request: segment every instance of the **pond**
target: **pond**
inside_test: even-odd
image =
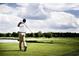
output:
[[[5,43],[12,42],[10,43],[14,42],[18,43],[18,40],[14,40],[8,39],[0,39],[0,43]]]

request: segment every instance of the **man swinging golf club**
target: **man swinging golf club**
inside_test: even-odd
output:
[[[20,51],[24,51],[28,50],[27,49],[27,45],[25,39],[25,33],[26,35],[25,27],[29,28],[24,24],[26,23],[26,19],[23,19],[23,21],[18,23],[19,31],[19,45]],[[24,49],[22,50],[22,47],[24,47]],[[22,43],[23,43],[23,44],[22,45]]]

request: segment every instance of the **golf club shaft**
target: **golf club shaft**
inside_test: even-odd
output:
[[[33,33],[28,26],[24,24],[26,28],[28,28],[31,32],[32,33]]]

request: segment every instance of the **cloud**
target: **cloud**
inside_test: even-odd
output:
[[[17,4],[21,6],[16,8],[18,10],[16,11],[18,16],[24,18],[31,19],[35,19],[33,20],[38,19],[36,20],[42,19],[42,20],[47,18],[47,16],[43,14],[39,7],[41,5],[38,3],[32,3],[28,4]]]
[[[68,31],[72,32],[75,31],[75,33],[77,28],[78,30],[78,23],[76,22],[77,18],[73,15],[68,13],[62,12],[53,12],[50,14],[50,18],[49,18],[45,20],[28,20],[27,22],[28,26],[32,28],[32,31],[38,32],[39,31],[46,32],[53,31],[58,32],[56,31],[63,32],[67,32],[65,31],[69,32]]]
[[[17,26],[18,22],[22,19],[18,17],[17,16],[4,14],[0,14],[0,32],[11,32],[15,31],[15,32],[19,30],[17,30]]]
[[[72,10],[70,9],[76,10],[76,8],[79,8],[79,4],[75,3],[60,3],[62,4],[58,3],[52,3],[54,4],[50,3],[52,4],[49,3],[47,4],[42,4],[44,7],[45,8],[56,11],[61,11],[68,10]]]
[[[1,5],[0,6],[0,15],[1,13],[4,14],[12,14],[14,10],[14,9],[4,4],[3,4]]]
[[[69,13],[63,12],[52,12],[50,15],[50,16],[49,20],[50,18],[52,19],[48,21],[50,22],[51,20],[51,22],[60,24],[64,24],[64,25],[69,23],[70,24],[74,22],[75,22],[76,17],[73,15]]]
[[[68,10],[64,12],[69,13],[70,13],[74,15],[75,15],[75,17],[79,18],[79,10]]]
[[[18,31],[17,28],[17,26],[16,26],[18,22],[24,18],[28,19],[27,20],[27,24],[31,29],[33,32],[37,32],[39,31],[46,32],[51,31],[58,32],[56,31],[63,32],[67,32],[65,31],[69,32],[68,31],[72,32],[76,32],[77,31],[78,33],[78,28],[79,22],[76,21],[78,21],[78,17],[77,19],[74,12],[72,15],[70,11],[70,13],[65,11],[68,10],[75,10],[76,12],[76,7],[78,10],[78,4],[63,4],[65,3],[61,4],[55,4],[57,3],[53,4],[46,4],[32,3],[33,4],[29,3],[27,4],[18,4],[14,5],[13,3],[13,6],[12,4],[1,4],[0,7],[0,32],[7,32]],[[31,31],[27,30],[25,31],[29,32]],[[12,5],[11,7],[10,5]]]
[[[73,3],[62,3],[60,4],[60,3],[53,3],[53,4],[52,3],[48,3],[46,4],[46,3],[40,4],[40,3],[15,3],[15,4],[8,3],[8,4],[3,4],[0,6],[1,8],[0,9],[1,9],[1,13],[7,13],[7,14],[12,14],[23,18],[28,18],[28,19],[38,19],[39,20],[39,19],[42,19],[42,20],[48,18],[50,12],[51,13],[53,11],[61,12],[61,11],[69,11],[70,13],[74,14],[73,12],[70,12],[71,10],[76,10],[76,8],[78,9],[79,7],[78,6],[79,6],[79,4],[75,4],[75,3],[73,4]],[[6,10],[8,10],[6,11]],[[70,11],[69,10],[70,10]]]

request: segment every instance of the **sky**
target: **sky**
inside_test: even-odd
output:
[[[39,32],[37,31],[46,32],[74,32],[79,33],[79,4],[77,3],[0,3],[0,31],[1,33],[14,32],[18,32],[18,28],[17,25],[24,17],[26,20],[26,25],[30,28],[32,32]],[[27,29],[26,27],[26,32],[31,32]]]

